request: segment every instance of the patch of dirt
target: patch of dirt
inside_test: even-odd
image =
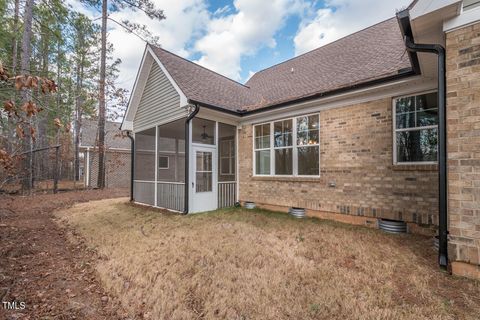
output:
[[[0,319],[128,319],[128,315],[119,305],[113,297],[109,297],[102,287],[94,268],[94,254],[86,248],[80,240],[74,243],[67,240],[68,231],[58,226],[54,221],[53,211],[69,207],[76,203],[109,198],[127,197],[129,190],[121,189],[90,190],[39,195],[29,197],[0,195]],[[6,310],[4,302],[17,302],[9,305],[14,310]],[[22,309],[21,301],[25,303],[26,308]]]

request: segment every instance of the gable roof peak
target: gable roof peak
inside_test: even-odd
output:
[[[160,50],[166,53],[174,56],[177,58],[194,65],[195,66],[204,69],[205,71],[213,73],[227,80],[232,82],[237,85],[248,88],[248,86],[247,85],[228,77],[217,72],[213,70],[207,68],[201,65],[200,64],[185,58],[181,56],[163,48],[160,46],[148,43],[148,44],[151,48],[156,50]]]

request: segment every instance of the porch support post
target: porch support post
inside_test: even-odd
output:
[[[200,108],[197,104],[193,106],[194,109],[189,114],[185,122],[185,179],[184,202],[184,209],[183,214],[187,214],[189,209],[189,190],[190,192],[189,183],[189,175],[190,165],[189,167],[190,159],[190,140],[191,142],[190,135],[190,122],[196,115],[199,112]]]
[[[130,131],[127,131],[127,135],[131,141],[131,158],[130,177],[130,201],[133,202],[134,200],[134,181],[135,175],[134,177],[135,159],[135,141]]]
[[[219,207],[219,166],[220,168],[219,159],[219,154],[220,150],[219,143],[220,139],[219,138],[219,122],[215,120],[215,142],[216,158],[212,159],[212,185],[213,184],[212,188],[215,192],[216,205],[216,209],[220,208]],[[214,163],[215,164],[216,162],[216,166],[213,166]],[[217,178],[213,179],[215,177]]]
[[[154,194],[154,206],[157,207],[158,205],[157,201],[158,196],[157,191],[158,186],[157,182],[158,178],[158,169],[157,171],[158,165],[158,126],[156,126],[155,129],[155,162],[154,160],[155,166],[155,170],[154,175],[155,175]]]
[[[235,183],[236,192],[235,197],[235,202],[239,202],[239,158],[238,154],[239,146],[239,129],[241,129],[241,126],[236,126],[235,135]]]

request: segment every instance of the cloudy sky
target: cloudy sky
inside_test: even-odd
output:
[[[125,10],[110,15],[118,21],[125,19],[147,25],[150,31],[159,37],[162,47],[233,79],[243,83],[255,72],[326,44],[344,36],[394,16],[396,11],[407,6],[411,0],[326,0],[320,1],[290,0],[153,0],[157,7],[164,10],[167,19],[162,21],[152,21],[140,12]],[[131,90],[144,48],[144,42],[132,34],[128,34],[120,27],[110,22],[108,40],[113,43],[116,57],[122,58],[121,72],[119,85]],[[67,0],[71,5],[92,17],[98,17],[99,13],[85,7],[77,0]]]

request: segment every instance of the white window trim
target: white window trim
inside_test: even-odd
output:
[[[438,164],[438,161],[426,161],[404,162],[397,162],[397,151],[396,134],[397,132],[416,131],[432,129],[438,129],[438,124],[436,125],[420,127],[410,128],[406,128],[396,129],[396,101],[402,98],[415,97],[424,94],[435,93],[436,91],[438,95],[438,90],[431,90],[427,91],[423,91],[395,97],[392,100],[392,129],[393,151],[392,153],[393,157],[392,161],[393,165],[398,166],[421,165],[434,165]],[[438,146],[437,147],[437,158],[438,156]],[[438,145],[438,140],[436,144]]]
[[[253,133],[252,135],[253,139],[253,146],[252,144],[253,150],[253,176],[260,176],[268,177],[272,175],[272,167],[273,169],[272,160],[272,142],[273,144],[272,131],[273,121],[271,122],[265,122],[253,125],[252,127]],[[269,124],[269,129],[270,133],[269,137],[270,139],[269,148],[262,148],[256,149],[255,146],[255,127],[258,126],[264,125],[265,124]],[[270,174],[256,174],[256,163],[255,152],[257,151],[270,151]]]
[[[158,154],[158,158],[166,158],[167,160],[167,165],[166,167],[162,167],[158,166],[158,169],[161,170],[165,170],[169,169],[169,156],[159,155]],[[159,161],[158,161],[159,163],[161,162]]]
[[[282,118],[260,123],[252,124],[252,137],[253,141],[252,148],[252,159],[253,177],[267,177],[290,178],[319,178],[321,173],[320,172],[321,164],[320,153],[320,113],[312,113],[308,114],[301,114],[286,118]],[[312,116],[317,115],[319,119],[318,130],[318,136],[319,142],[316,144],[301,146],[297,145],[297,118],[299,117]],[[319,175],[298,175],[298,147],[319,147]],[[274,147],[274,122],[286,121],[284,120],[292,120],[292,146],[282,147]],[[287,175],[275,174],[275,150],[284,149],[288,149],[293,148],[292,157],[292,163],[293,167],[292,170],[293,174]],[[255,127],[266,124],[270,124],[270,148],[255,149]],[[270,174],[256,174],[256,164],[255,151],[264,151],[269,149],[270,153]]]

